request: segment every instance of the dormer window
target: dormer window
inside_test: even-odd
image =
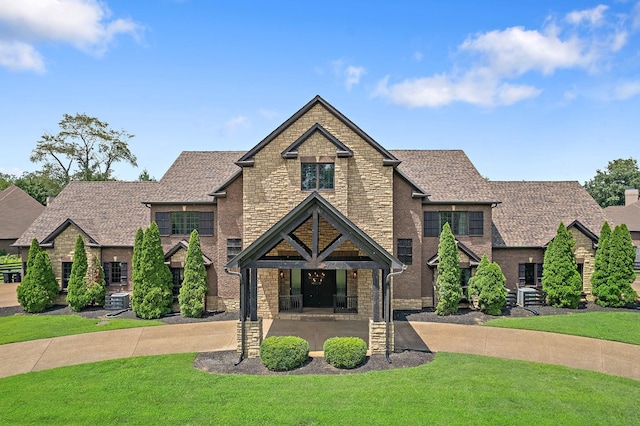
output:
[[[330,190],[334,189],[334,163],[301,163],[301,190]]]

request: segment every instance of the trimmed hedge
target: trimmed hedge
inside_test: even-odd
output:
[[[363,339],[356,337],[333,337],[325,341],[323,345],[323,349],[326,362],[337,368],[342,368],[349,369],[357,367],[364,362],[366,357],[367,345]]]
[[[273,371],[287,371],[301,366],[308,358],[310,349],[309,344],[306,340],[296,336],[271,336],[263,340],[260,347],[260,358],[264,366]]]

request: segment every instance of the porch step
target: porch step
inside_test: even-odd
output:
[[[360,320],[367,319],[360,316],[356,314],[340,314],[336,313],[318,314],[296,313],[280,313],[273,318],[275,319],[293,320],[308,321],[328,321],[326,322],[341,320]]]

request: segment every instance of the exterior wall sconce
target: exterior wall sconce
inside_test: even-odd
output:
[[[283,270],[280,270],[279,272],[279,276],[282,280],[283,279],[285,275]]]
[[[357,279],[357,270],[353,270],[352,275],[353,279]]]

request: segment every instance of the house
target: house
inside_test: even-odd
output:
[[[12,246],[29,226],[43,211],[46,208],[17,186],[12,185],[7,188],[0,191],[0,251],[4,251],[8,253],[19,254],[19,249]]]
[[[636,269],[640,269],[640,190],[633,188],[625,189],[625,206],[609,206],[604,209],[607,217],[612,225],[618,225],[625,224],[630,232],[633,243],[636,248],[636,254],[635,265]]]
[[[76,236],[83,235],[89,256],[98,256],[104,264],[110,291],[131,290],[130,264],[135,231],[155,220],[161,233],[166,261],[173,273],[176,293],[180,285],[190,231],[198,228],[208,276],[207,310],[240,310],[238,333],[239,349],[253,357],[258,353],[263,318],[299,318],[312,312],[327,313],[333,317],[370,319],[369,348],[374,353],[391,349],[393,344],[392,310],[433,307],[439,234],[445,221],[451,224],[458,245],[464,286],[484,254],[501,264],[509,288],[540,283],[544,248],[554,236],[560,221],[570,228],[576,242],[576,253],[588,292],[598,232],[605,219],[602,210],[577,182],[491,182],[482,177],[462,150],[388,150],[318,95],[247,152],[182,152],[159,182],[71,182],[16,243],[25,259],[31,238],[36,238],[50,254],[63,290],[66,284]]]

